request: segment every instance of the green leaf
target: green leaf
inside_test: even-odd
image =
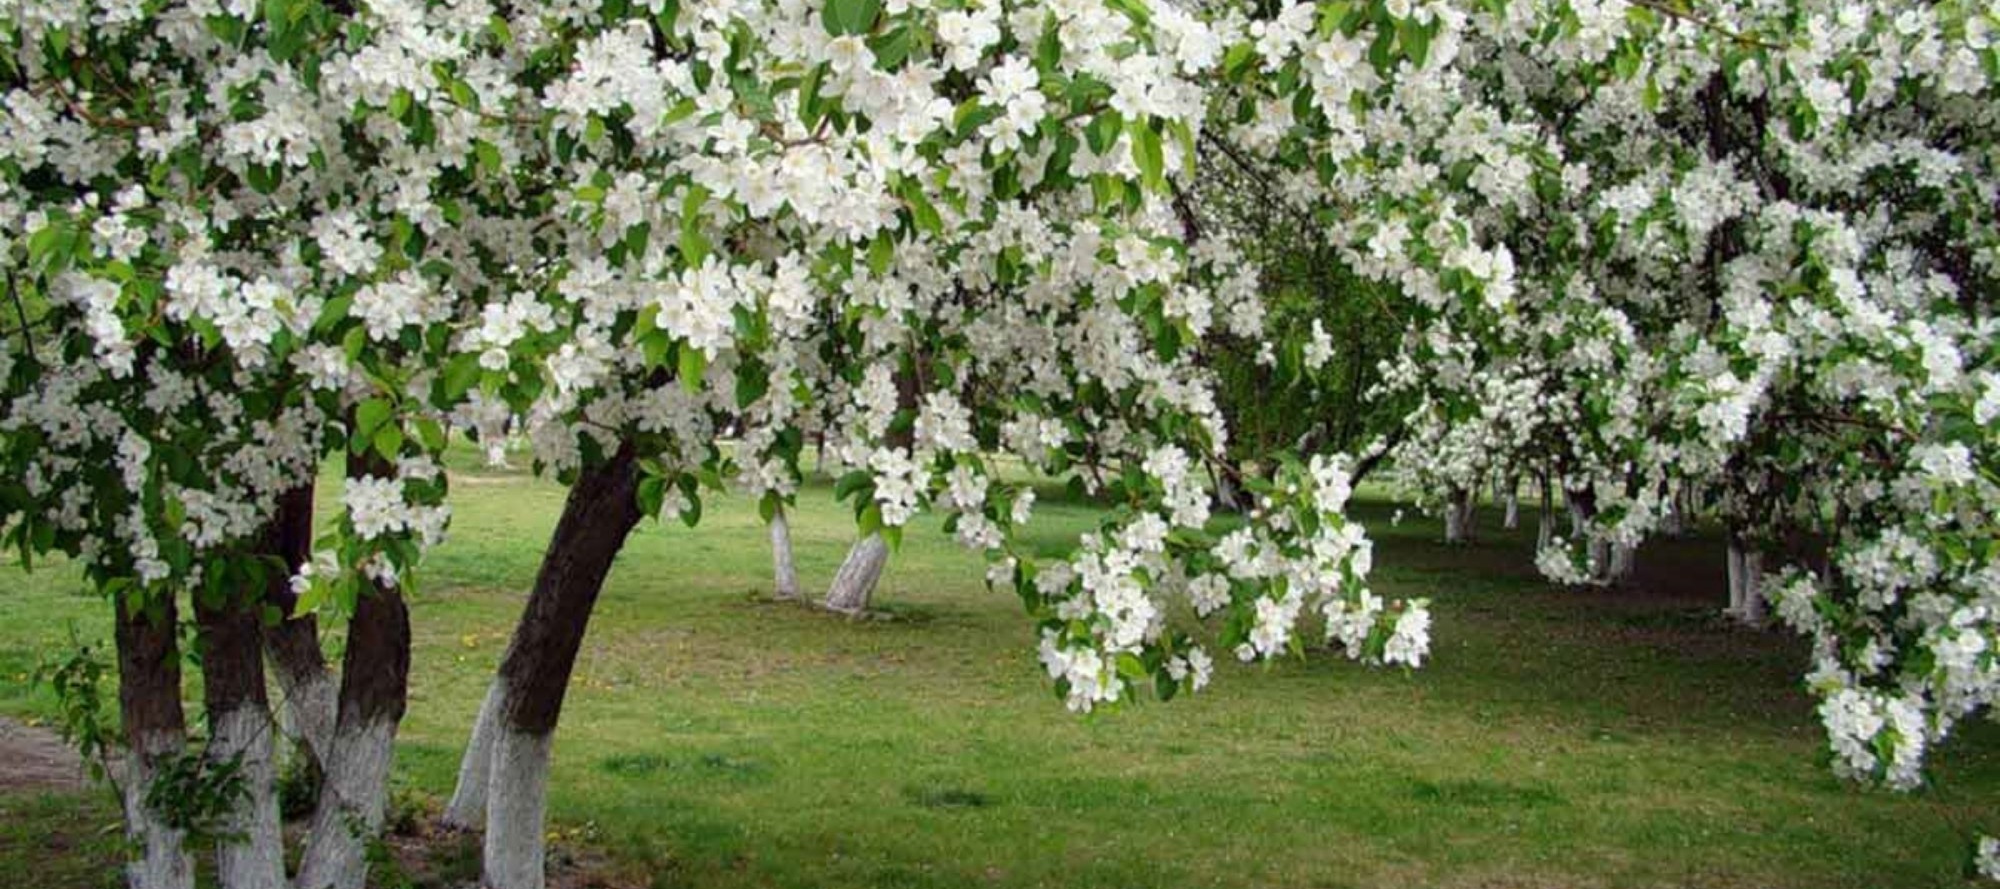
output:
[[[448,360],[441,378],[446,401],[456,402],[477,384],[482,374],[479,355],[471,353],[461,353]]]
[[[393,461],[400,455],[400,451],[405,440],[405,435],[399,426],[392,424],[388,424],[383,426],[374,433],[372,440],[374,449],[383,459]]]
[[[1144,121],[1134,120],[1128,129],[1133,142],[1133,153],[1147,187],[1156,191],[1164,191],[1165,187],[1163,147],[1159,133]]]
[[[872,486],[872,476],[864,470],[854,470],[845,474],[835,482],[834,495],[837,501],[845,501],[853,492]]]
[[[919,231],[932,234],[940,233],[944,227],[941,216],[935,207],[924,193],[921,182],[913,178],[903,180],[900,191],[910,211],[912,222]]]
[[[425,449],[434,454],[440,454],[447,448],[448,440],[446,430],[440,422],[430,417],[423,417],[414,421],[414,426]]]
[[[1094,154],[1102,155],[1106,153],[1114,142],[1123,123],[1119,113],[1114,110],[1105,110],[1096,116],[1088,125],[1085,132],[1087,143]]]
[[[709,252],[709,243],[701,229],[701,212],[709,195],[707,189],[699,185],[690,185],[684,195],[682,210],[682,227],[679,242],[680,253],[685,267],[696,268],[702,264]]]
[[[684,343],[678,348],[678,376],[683,389],[691,395],[700,393],[707,364],[706,352]]]
[[[665,491],[665,480],[662,476],[648,474],[640,480],[637,491],[637,501],[641,514],[645,516],[657,517],[663,507]]]
[[[906,27],[898,27],[884,34],[868,39],[868,44],[875,55],[878,68],[886,71],[894,69],[902,64],[910,55],[914,42],[910,29]]]
[[[890,235],[885,232],[874,238],[869,247],[868,264],[871,271],[878,278],[886,275],[893,261],[895,245]]]
[[[474,145],[475,151],[480,168],[489,174],[499,174],[503,169],[502,157],[497,147],[484,140],[477,140]]]
[[[822,11],[822,22],[828,33],[837,36],[865,33],[871,29],[874,21],[881,10],[880,0],[829,0]]]
[[[393,413],[393,405],[387,400],[380,398],[370,398],[357,405],[355,409],[355,428],[352,435],[357,439],[367,441],[386,423]]]

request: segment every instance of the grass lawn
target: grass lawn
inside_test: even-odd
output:
[[[937,533],[910,533],[877,595],[894,620],[853,621],[761,600],[769,579],[768,544],[749,500],[710,501],[702,528],[645,524],[614,568],[577,667],[557,741],[550,824],[569,847],[599,850],[618,873],[655,886],[1828,887],[1958,886],[1971,833],[2000,831],[2000,732],[1981,722],[1934,756],[1940,789],[1900,795],[1842,785],[1825,769],[1822,735],[1799,683],[1805,653],[1790,635],[1730,629],[1710,615],[1723,604],[1722,558],[1712,542],[1670,542],[1641,552],[1642,589],[1615,593],[1554,591],[1534,577],[1527,551],[1534,530],[1500,536],[1489,512],[1476,548],[1445,549],[1432,521],[1391,522],[1388,503],[1357,506],[1377,541],[1377,589],[1435,600],[1435,661],[1418,672],[1369,670],[1328,655],[1268,667],[1223,666],[1208,694],[1075,717],[1063,710],[1034,661],[1031,629],[1011,593],[983,590],[978,559]],[[562,491],[523,474],[465,468],[455,477],[452,541],[434,553],[412,606],[416,640],[410,707],[398,749],[396,784],[403,795],[448,795],[460,749],[559,509]],[[27,682],[42,653],[66,647],[69,633],[109,642],[107,611],[60,565],[30,574],[0,568],[0,714],[46,719],[55,702]],[[100,862],[111,847],[93,832],[114,816],[97,797],[36,797],[0,795],[0,873],[37,875],[40,889],[104,885]],[[792,525],[804,583],[823,588],[852,535],[852,521],[822,487],[805,493]],[[1046,494],[1037,520],[1052,545],[1093,521],[1090,509]]]

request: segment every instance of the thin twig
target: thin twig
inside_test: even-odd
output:
[[[1669,6],[1655,0],[1631,0],[1632,4],[1702,28],[1742,45],[1756,47],[1774,51],[1784,51],[1789,47],[1766,41],[1753,35],[1740,32],[1691,11]]]
[[[28,319],[26,309],[19,292],[13,271],[11,269],[6,272],[7,287],[9,295],[15,307],[20,324],[19,332],[23,340],[27,353],[31,359],[38,360],[31,331],[33,326]]]

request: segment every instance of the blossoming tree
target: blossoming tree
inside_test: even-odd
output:
[[[422,548],[442,532],[444,419],[490,438],[512,420],[526,425],[540,467],[574,487],[493,696],[485,795],[486,882],[503,888],[541,883],[541,804],[549,744],[590,604],[627,532],[648,512],[698,518],[703,490],[733,479],[773,502],[797,479],[801,405],[842,405],[836,453],[863,532],[894,540],[917,509],[938,506],[1038,619],[1043,662],[1071,707],[1084,710],[1147,688],[1166,696],[1207,683],[1210,657],[1162,617],[1172,596],[1224,619],[1223,644],[1247,660],[1296,651],[1300,614],[1317,608],[1353,657],[1417,664],[1428,626],[1421,606],[1386,608],[1367,591],[1368,541],[1339,515],[1349,490],[1338,460],[1292,464],[1263,496],[1257,521],[1216,541],[1195,467],[1227,439],[1197,359],[1216,279],[1239,273],[1222,245],[1188,245],[1166,200],[1168,177],[1187,164],[1204,105],[1196,80],[1219,59],[1212,33],[1188,14],[1132,4],[949,9],[863,3],[500,9],[479,3],[342,7],[280,0],[255,7],[25,6],[7,33],[12,68],[6,207],[28,237],[8,243],[24,347],[8,346],[9,462],[28,483],[9,492],[10,533],[29,551],[63,550],[84,560],[133,630],[121,678],[137,769],[126,815],[145,851],[134,886],[186,886],[185,818],[166,812],[153,765],[182,743],[172,651],[174,605],[183,594],[226,615],[260,615],[272,569],[264,539],[325,448],[342,447],[350,467],[337,528],[291,570],[292,610],[352,615],[325,786],[297,878],[300,887],[359,886],[405,687],[409,636],[400,600]],[[988,469],[1001,451],[1053,473],[1091,465],[1118,506],[1070,558],[1037,562],[1010,542],[1031,501]],[[245,803],[223,778],[243,762],[217,734],[207,753],[228,831],[222,872],[229,887],[284,883],[264,750],[250,757]],[[246,689],[233,712],[268,721],[267,704]],[[1223,306],[1243,335],[1256,335],[1254,307]],[[226,634],[240,652],[258,633],[240,621]],[[897,375],[914,382],[913,409],[898,409]],[[725,422],[742,437],[730,456],[716,442]]]
[[[1829,555],[1776,585],[1777,613],[1818,640],[1813,683],[1843,772],[1914,784],[1924,750],[1995,695],[1996,356],[1992,8],[1728,2],[1704,9],[1617,0],[1176,5],[1125,0],[1030,0],[1013,4],[863,0],[499,6],[459,2],[11,3],[0,196],[15,323],[0,358],[8,393],[1,498],[13,544],[78,557],[118,612],[136,887],[188,885],[186,835],[224,821],[220,872],[230,889],[283,885],[257,642],[302,633],[282,612],[346,616],[351,644],[319,743],[328,775],[296,881],[302,889],[360,886],[406,687],[409,638],[401,597],[447,516],[437,456],[452,424],[487,442],[519,427],[570,496],[465,758],[452,818],[486,828],[484,880],[500,889],[540,885],[546,759],[594,598],[629,532],[649,513],[699,520],[702,498],[733,484],[759,497],[773,519],[795,491],[806,434],[823,434],[862,533],[892,544],[919,509],[937,508],[1035,618],[1043,664],[1072,709],[1202,687],[1211,656],[1164,615],[1176,599],[1220,623],[1220,644],[1245,661],[1300,650],[1306,613],[1352,658],[1415,665],[1426,656],[1428,614],[1368,592],[1369,542],[1341,513],[1350,491],[1347,457],[1280,455],[1241,528],[1213,536],[1205,471],[1229,443],[1207,359],[1219,340],[1273,339],[1246,252],[1186,204],[1195,168],[1223,149],[1272,170],[1289,211],[1319,225],[1325,254],[1398,306],[1384,396],[1414,405],[1395,461],[1447,500],[1475,489],[1494,467],[1534,467],[1568,492],[1583,539],[1538,559],[1554,577],[1601,580],[1662,518],[1678,484],[1744,487],[1743,524],[1782,514],[1826,523]],[[1091,480],[1111,505],[1102,525],[1062,559],[1035,558],[1013,542],[1033,499],[992,471],[998,455]],[[184,597],[202,634],[212,736],[199,767],[186,766],[173,629]],[[328,452],[346,455],[341,517],[308,557],[296,544],[300,490]],[[174,806],[180,779],[213,789],[214,812]],[[1322,328],[1282,349],[1325,358]]]
[[[1774,591],[1779,617],[1816,639],[1815,688],[1841,771],[1907,787],[1919,781],[1923,751],[1993,699],[1999,575],[1992,540],[2000,406],[1993,337],[1996,284],[1995,9],[1977,5],[1828,4],[1591,2],[1437,4],[1398,1],[1290,6],[1243,26],[1252,43],[1230,51],[1214,138],[1290,165],[1293,200],[1317,217],[1349,269],[1400,288],[1412,325],[1389,381],[1421,404],[1398,463],[1445,491],[1466,486],[1484,465],[1541,465],[1570,495],[1584,540],[1548,547],[1539,563],[1559,580],[1603,579],[1662,519],[1681,484],[1732,490],[1736,534],[1775,541],[1803,525],[1825,537],[1825,553],[1786,573]]]

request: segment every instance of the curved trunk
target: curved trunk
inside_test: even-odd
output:
[[[1474,538],[1474,523],[1476,503],[1476,493],[1467,489],[1453,489],[1449,494],[1444,507],[1445,531],[1445,543],[1455,545],[1470,544]]]
[[[886,564],[889,548],[883,537],[879,534],[872,534],[854,544],[830,586],[824,601],[825,608],[847,614],[858,614],[866,610]]]
[[[544,837],[543,818],[549,752],[570,676],[595,602],[614,559],[641,517],[637,502],[638,462],[629,444],[600,466],[586,469],[572,487],[541,564],[537,580],[500,667],[491,699],[494,717],[483,752],[476,738],[461,769],[461,782],[485,780],[485,833],[482,865],[483,879],[488,889],[542,889]]]
[[[783,504],[779,502],[774,511],[770,522],[769,533],[772,547],[774,568],[774,596],[781,600],[797,600],[801,595],[792,549],[787,516]]]
[[[286,734],[312,759],[315,768],[324,766],[335,724],[338,689],[321,649],[315,615],[293,615],[297,598],[284,577],[271,584],[266,601],[283,612],[286,618],[263,632],[264,644],[282,695],[282,723]],[[276,515],[266,537],[266,552],[280,556],[293,574],[310,559],[313,516],[313,485],[309,482],[281,496]]]
[[[212,763],[237,762],[247,793],[221,823],[223,837],[216,842],[217,880],[224,889],[280,889],[284,884],[283,842],[274,784],[272,725],[262,666],[262,636],[256,612],[247,604],[232,603],[221,608],[207,608],[197,601],[196,612],[202,643],[201,663],[210,736],[205,756]]]
[[[482,828],[485,821],[486,795],[492,752],[499,715],[505,708],[505,685],[497,679],[490,685],[477,716],[466,750],[462,757],[454,792],[441,818],[443,824],[454,829],[471,830]]]
[[[350,621],[338,701],[338,713],[307,842],[299,868],[297,889],[362,889],[368,868],[368,850],[383,824],[395,734],[406,707],[411,638],[408,609],[398,589],[380,584],[360,596]],[[385,463],[363,454],[349,457],[349,472],[381,476],[392,471]]]
[[[130,889],[193,889],[193,867],[184,847],[184,832],[171,826],[163,816],[145,803],[151,784],[166,761],[180,755],[185,749],[185,717],[180,698],[180,656],[176,640],[176,606],[171,596],[163,597],[154,614],[131,611],[126,595],[115,597],[117,611],[115,637],[118,654],[120,715],[127,748],[127,763],[123,796],[127,837],[133,849],[124,870]]]

